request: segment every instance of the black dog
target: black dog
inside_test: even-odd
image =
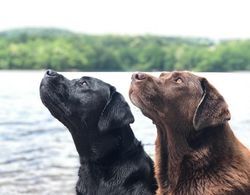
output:
[[[121,94],[117,92],[114,87],[98,79],[89,77],[83,77],[80,79],[69,80],[54,71],[48,70],[43,79],[40,86],[40,94],[43,104],[48,108],[52,115],[65,125],[72,135],[75,145],[80,157],[80,161],[79,178],[76,187],[76,191],[78,195],[123,195],[128,194],[139,195],[145,195],[154,194],[156,189],[156,184],[154,176],[153,163],[149,156],[145,152],[141,144],[135,137],[130,127],[130,123],[134,122],[134,118],[127,103]]]

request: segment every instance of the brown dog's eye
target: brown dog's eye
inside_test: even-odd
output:
[[[176,78],[175,81],[177,83],[183,83],[182,79],[180,78]]]

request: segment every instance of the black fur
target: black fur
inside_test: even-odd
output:
[[[80,167],[78,175],[79,177],[76,187],[77,195],[123,195],[127,194],[136,195],[150,195],[155,193],[156,188],[156,184],[154,176],[153,163],[149,156],[145,152],[141,144],[135,137],[130,127],[130,123],[134,122],[134,118],[127,103],[122,96],[114,87],[98,79],[90,77],[83,77],[80,79],[69,80],[54,71],[49,70],[46,73],[40,85],[40,94],[43,104],[48,108],[52,115],[67,127],[71,134],[80,157]]]

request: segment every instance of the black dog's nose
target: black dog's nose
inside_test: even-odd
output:
[[[144,80],[146,78],[146,74],[142,73],[134,73],[132,76],[132,80]]]
[[[46,72],[46,75],[49,76],[56,76],[57,74],[57,72],[50,69],[49,68]]]

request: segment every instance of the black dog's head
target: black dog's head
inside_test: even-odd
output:
[[[79,79],[68,80],[68,79],[54,71],[48,70],[41,82],[40,89],[40,94],[43,104],[48,108],[52,115],[64,124],[69,130],[73,136],[75,143],[77,139],[84,137],[87,139],[91,136],[102,134],[127,125],[135,121],[128,105],[121,94],[117,92],[114,87],[98,79],[90,77],[83,77]],[[84,140],[79,140],[80,142]]]

